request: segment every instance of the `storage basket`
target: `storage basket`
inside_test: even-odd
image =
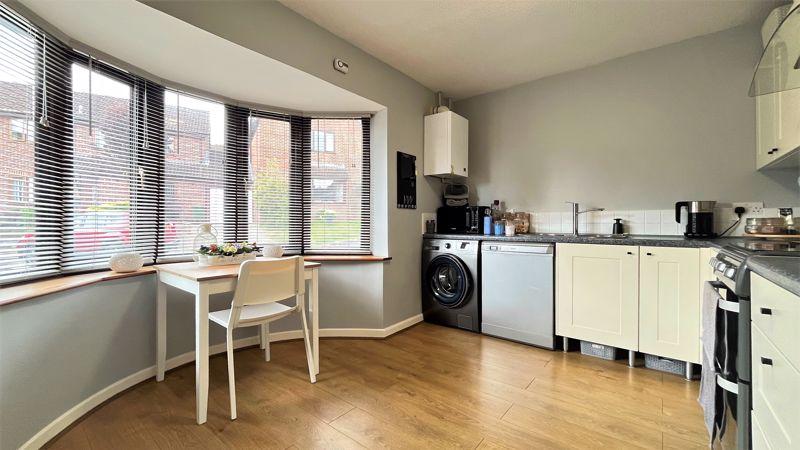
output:
[[[668,358],[659,357],[655,355],[645,354],[645,367],[651,369],[678,375],[684,375],[686,366],[684,362]]]
[[[598,344],[586,341],[581,341],[581,353],[585,355],[596,357],[608,360],[617,360],[617,348],[601,344]]]

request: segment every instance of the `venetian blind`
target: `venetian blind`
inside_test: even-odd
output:
[[[215,227],[219,241],[234,234],[235,222],[228,222],[225,216],[226,159],[225,140],[226,125],[224,104],[186,94],[167,90],[164,97],[165,112],[164,117],[164,176],[163,209],[159,257],[161,261],[191,256],[194,250],[193,241],[201,224],[210,223]]]
[[[61,194],[65,165],[60,156],[68,153],[71,140],[71,125],[69,121],[70,96],[63,88],[65,80],[69,80],[70,51],[34,28],[27,21],[4,5],[0,5],[0,126],[0,257],[5,262],[0,281],[30,278],[56,273],[60,270],[59,262],[61,251],[61,212],[63,205]]]
[[[76,55],[71,65],[72,123],[72,149],[65,173],[62,250],[62,271],[84,270],[107,267],[111,255],[127,251],[134,251],[142,255],[148,264],[155,260],[160,175],[159,171],[162,139],[157,129],[163,118],[163,95],[158,87],[89,58]]]
[[[303,213],[303,120],[286,115],[256,111],[251,111],[248,130],[248,223],[249,239],[260,244],[271,244],[283,246],[287,253],[302,253]]]
[[[308,172],[309,186],[305,196],[308,217],[304,225],[305,251],[312,253],[370,253],[370,195],[369,118],[315,118],[310,120],[310,164]]]

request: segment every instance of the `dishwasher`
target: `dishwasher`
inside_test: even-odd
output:
[[[481,332],[486,334],[554,350],[555,343],[554,328],[554,245],[537,243],[510,243],[485,241],[481,245],[481,297],[482,313]]]

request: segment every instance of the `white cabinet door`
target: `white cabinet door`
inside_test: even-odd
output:
[[[753,416],[760,426],[770,447],[778,449],[791,449],[800,448],[800,415],[797,408],[800,403],[800,373],[792,365],[781,350],[777,348],[757,325],[753,324],[751,331],[752,343],[752,382]]]
[[[777,144],[773,152],[769,157],[770,162],[784,157],[789,154],[800,146],[800,91],[796,90],[791,90],[778,93],[778,103],[779,125]]]
[[[776,157],[774,156],[778,151],[778,94],[768,94],[756,97],[757,142],[756,157],[757,168],[761,168],[771,162]]]
[[[800,318],[800,298],[792,293],[756,274],[751,272],[750,276],[751,286],[751,317],[752,323],[758,326],[778,349],[782,351],[792,365],[800,372]]]
[[[700,250],[694,248],[640,247],[639,334],[639,351],[650,354],[696,363],[700,363],[700,279]]]
[[[578,244],[556,244],[556,335],[579,339],[631,350],[638,350],[638,258],[639,248],[635,246]]]
[[[756,97],[757,144],[756,155],[756,165],[758,169],[762,168],[778,160],[782,160],[791,154],[797,154],[796,150],[800,147],[800,90],[795,89]],[[794,65],[796,61],[791,61],[785,49],[787,45],[776,45],[770,54],[771,60],[762,62],[762,70],[772,70],[772,78],[766,77],[760,77],[761,81],[769,84],[768,89],[782,86]]]

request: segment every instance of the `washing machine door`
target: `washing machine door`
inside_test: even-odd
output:
[[[434,257],[429,264],[426,276],[426,285],[429,293],[439,305],[449,308],[455,308],[459,307],[470,297],[473,287],[473,280],[472,275],[467,267],[461,259],[454,255],[448,254],[444,254]]]

